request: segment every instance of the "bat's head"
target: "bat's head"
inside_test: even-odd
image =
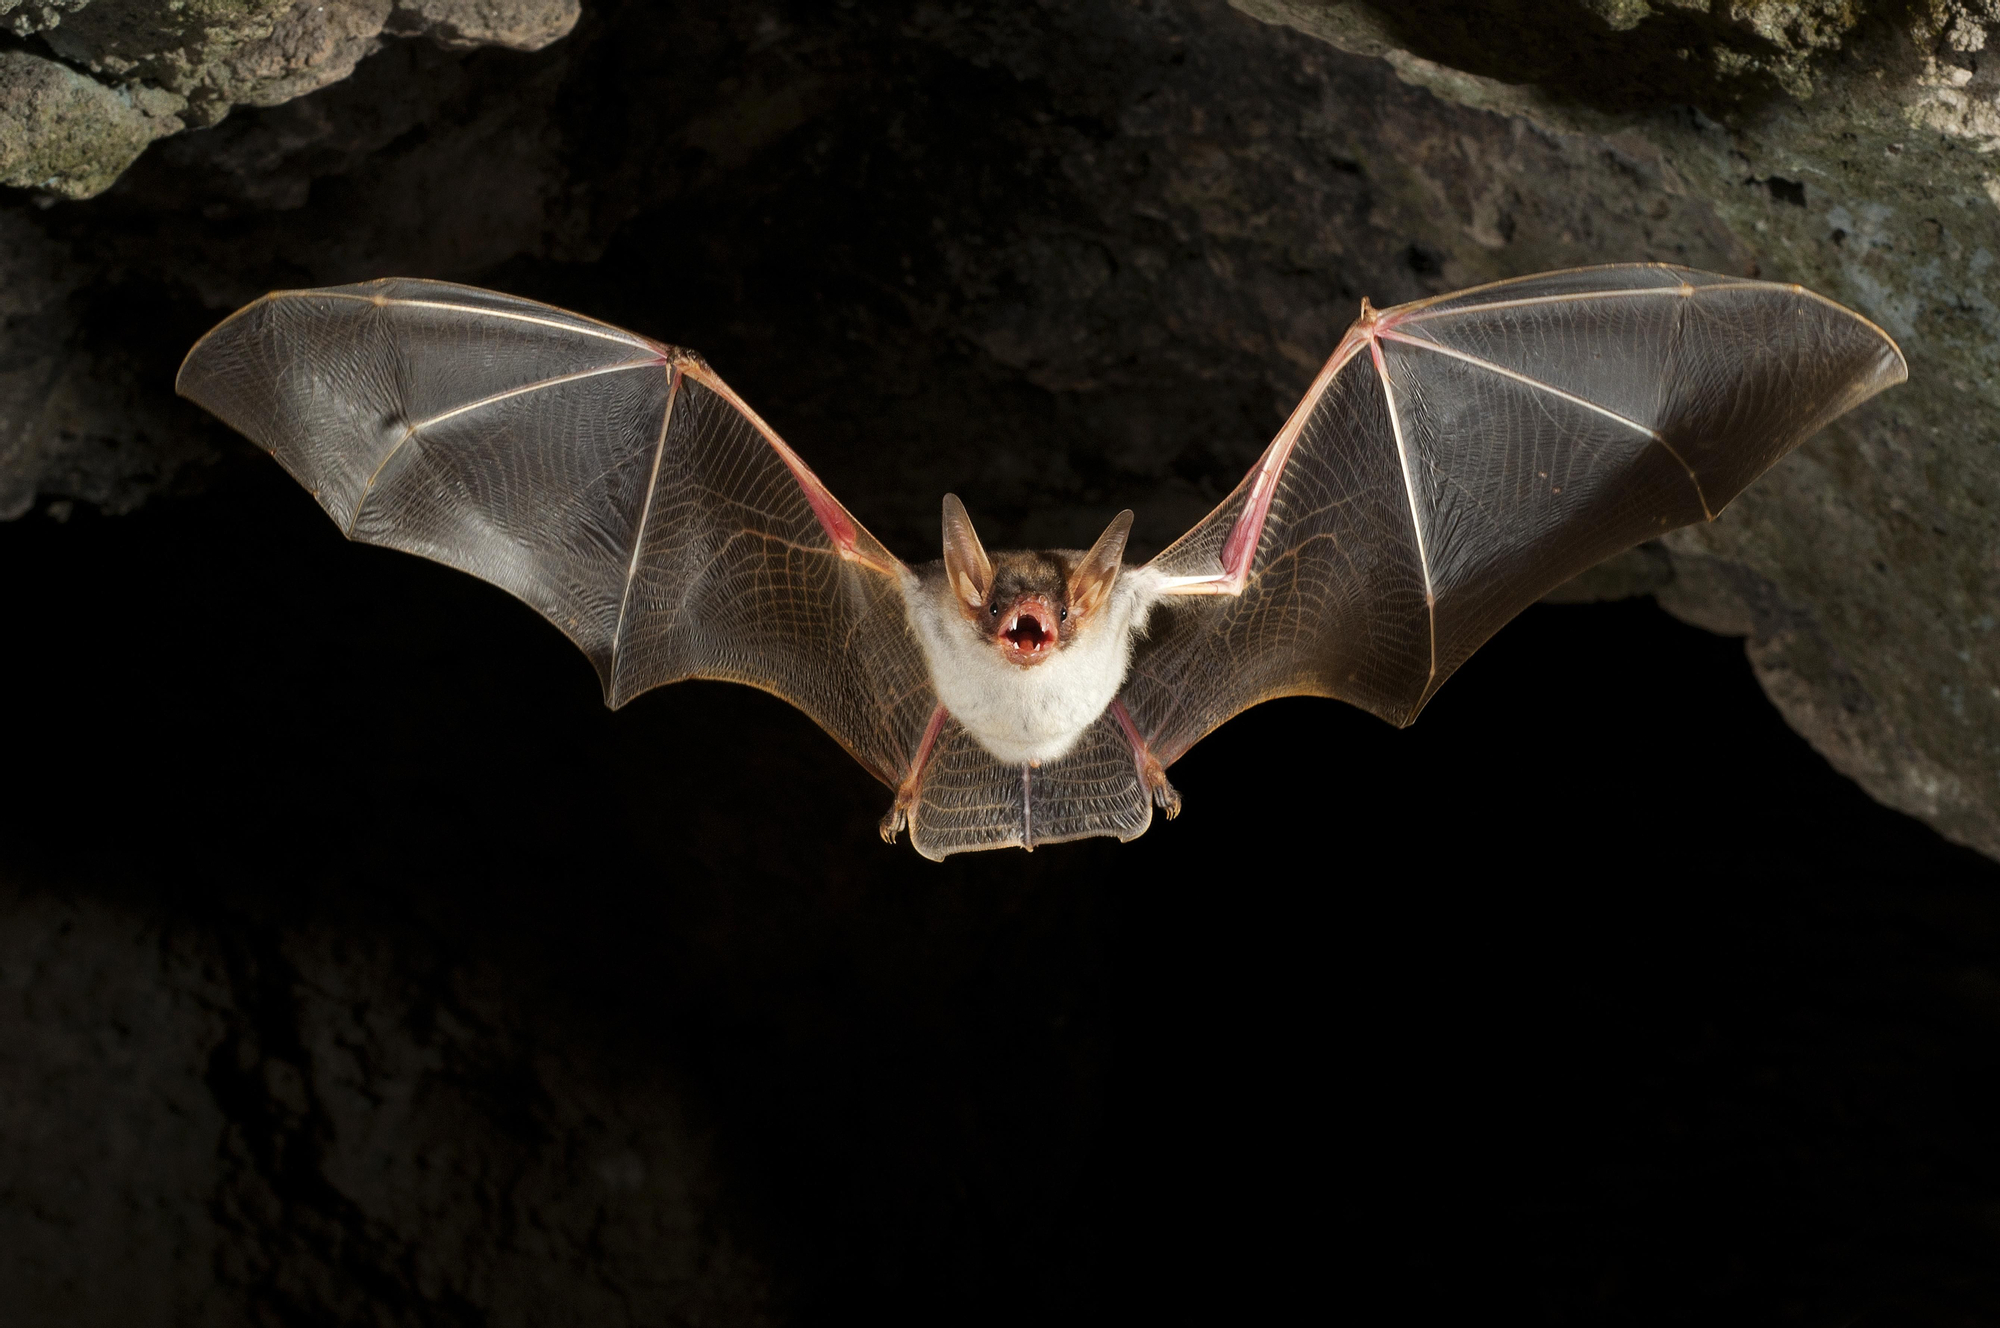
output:
[[[1041,663],[1090,630],[1093,619],[1112,595],[1133,517],[1130,510],[1119,514],[1087,553],[1007,551],[991,556],[984,550],[960,501],[952,494],[944,499],[944,543],[946,580],[968,621],[1010,662],[1025,668]]]

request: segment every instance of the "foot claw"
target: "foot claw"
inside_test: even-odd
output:
[[[941,704],[934,708],[906,775],[898,787],[893,805],[878,824],[878,832],[885,843],[894,843],[899,832],[907,826],[911,829],[913,846],[915,812],[921,797],[922,779],[933,749],[948,713]]]
[[[1167,819],[1172,820],[1179,814],[1182,804],[1180,796],[1167,779],[1164,772],[1165,768],[1152,752],[1120,700],[1113,698],[1109,708],[1123,730],[1130,744],[1141,783],[1150,793],[1152,799],[1163,811]]]

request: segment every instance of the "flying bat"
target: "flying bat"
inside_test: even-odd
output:
[[[1803,288],[1646,263],[1557,271],[1360,314],[1252,471],[1210,514],[1145,565],[1122,560],[1134,514],[1123,511],[1089,550],[986,551],[958,497],[944,497],[942,558],[909,566],[876,541],[789,446],[697,355],[555,307],[461,285],[405,278],[266,295],[218,324],[189,351],[176,389],[269,450],[352,538],[420,554],[500,585],[545,615],[588,654],[613,708],[660,684],[697,677],[754,685],[798,706],[895,793],[881,835],[903,831],[923,856],[1107,835],[1129,841],[1181,805],[1165,771],[1212,729],[1255,703],[1292,694],[1336,697],[1406,726],[1470,654],[1532,601],[1605,556],[1717,513],[1763,471],[1833,418],[1908,376],[1900,350],[1875,324]]]

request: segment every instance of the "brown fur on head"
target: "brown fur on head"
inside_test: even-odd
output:
[[[1071,613],[1067,587],[1071,569],[1059,553],[1006,550],[995,558],[992,583],[983,609],[973,616],[1014,662],[1025,665],[1039,662],[1066,643]]]

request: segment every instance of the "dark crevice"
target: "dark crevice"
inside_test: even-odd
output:
[[[1775,202],[1803,208],[1807,205],[1805,187],[1802,182],[1790,180],[1775,175],[1762,178],[1753,177],[1746,180],[1746,184],[1764,189]]]

